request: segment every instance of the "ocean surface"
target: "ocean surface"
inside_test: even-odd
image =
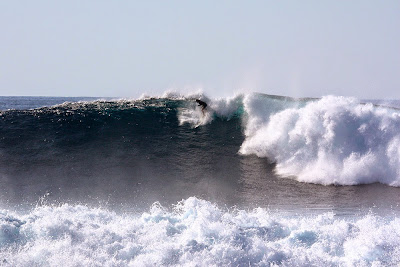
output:
[[[183,95],[168,93],[160,97],[143,97],[139,99],[36,97],[0,97],[0,266],[355,266],[397,266],[400,261],[400,101],[363,100],[334,96],[300,99],[254,93],[216,99],[203,95]],[[204,112],[196,104],[197,97],[209,104]]]

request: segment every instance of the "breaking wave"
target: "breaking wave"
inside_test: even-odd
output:
[[[101,149],[112,151],[117,145],[121,151],[138,148],[142,142],[149,152],[170,145],[169,140],[175,138],[179,128],[191,126],[178,134],[193,141],[196,136],[190,129],[201,127],[206,131],[217,130],[228,123],[235,133],[243,137],[243,142],[236,150],[243,155],[254,154],[268,159],[276,164],[276,174],[303,182],[327,185],[352,185],[373,183],[377,182],[393,186],[400,186],[400,113],[399,109],[373,104],[369,102],[361,103],[358,99],[332,96],[327,96],[320,99],[296,99],[287,97],[259,94],[237,95],[231,98],[213,99],[200,94],[188,96],[170,93],[161,98],[144,97],[138,100],[120,100],[81,102],[71,102],[51,107],[47,107],[31,110],[9,110],[0,112],[0,125],[3,138],[0,149],[5,156],[3,164],[8,167],[7,153],[16,154],[21,147],[20,157],[27,156],[32,149],[32,155],[41,154],[45,150],[59,151],[61,146],[65,150],[71,151],[70,147],[80,144],[76,149],[96,149],[90,154],[97,155]],[[222,139],[215,141],[216,146],[205,143],[201,149],[218,149],[217,144],[223,145],[227,143],[223,136],[217,136]],[[209,104],[204,115],[194,100],[200,98]],[[168,152],[176,148],[166,149],[164,157],[168,157]],[[149,136],[153,138],[150,143]]]
[[[244,154],[255,154],[277,162],[276,171],[282,175],[294,175],[298,181],[325,184],[353,185],[378,182],[394,186],[400,186],[400,110],[375,106],[371,103],[361,104],[357,99],[329,96],[321,99],[303,103],[291,103],[278,111],[267,102],[260,103],[258,99],[250,98],[244,102],[249,118],[246,125],[246,139],[239,150]],[[263,111],[272,107],[274,112]]]
[[[331,184],[342,185],[352,185],[373,183],[378,182],[393,186],[400,186],[400,111],[395,108],[381,106],[370,103],[361,103],[358,99],[332,96],[328,96],[318,99],[296,99],[285,97],[256,94],[252,94],[223,100],[211,101],[211,113],[215,116],[229,118],[236,114],[242,114],[243,128],[245,139],[240,149],[240,153],[245,155],[254,154],[258,156],[267,158],[272,162],[276,162],[276,172],[285,177],[290,176],[299,181],[327,185]],[[198,110],[191,109],[197,116],[180,115],[181,123],[187,122],[198,125],[209,123],[213,117],[208,114],[202,116]]]

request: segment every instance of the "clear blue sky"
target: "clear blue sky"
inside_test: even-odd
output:
[[[241,90],[293,96],[347,95],[362,98],[400,98],[400,0],[328,1],[131,1],[72,0],[64,1],[25,1],[3,0],[0,5],[0,95],[96,96],[114,96],[137,97],[143,93],[160,94],[168,89],[176,89],[181,91],[202,89],[211,96],[225,96]]]

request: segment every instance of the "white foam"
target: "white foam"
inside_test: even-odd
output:
[[[187,103],[185,107],[181,107],[178,111],[178,119],[181,125],[187,123],[195,127],[208,124],[216,117],[222,118],[228,120],[237,113],[242,105],[243,95],[239,94],[229,98],[225,98],[211,99],[203,95],[204,96],[196,97],[199,98],[207,103],[207,108],[203,111],[198,106],[194,100]]]
[[[121,215],[105,210],[80,206],[63,205],[58,207],[40,207],[25,215],[16,215],[3,210],[0,217],[0,259],[4,265],[17,266],[151,266],[169,265],[190,266],[229,266],[266,265],[303,266],[307,265],[326,266],[336,265],[386,266],[400,263],[400,220],[396,218],[384,218],[373,215],[358,218],[346,219],[338,219],[331,213],[308,217],[287,217],[258,208],[252,211],[225,211],[209,202],[192,197],[179,203],[171,212],[155,203],[149,212],[137,215]]]
[[[266,157],[277,163],[276,169],[279,174],[291,176],[300,181],[327,185],[331,184],[350,185],[378,182],[394,186],[400,186],[400,112],[393,109],[373,106],[372,104],[360,104],[355,98],[349,98],[330,96],[306,103],[289,103],[278,100],[276,105],[265,106],[272,101],[266,102],[255,95],[250,95],[243,101],[248,117],[245,126],[246,138],[239,151],[244,154],[255,154],[261,157]]]

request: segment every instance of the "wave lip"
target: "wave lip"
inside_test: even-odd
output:
[[[342,265],[394,265],[400,263],[400,231],[398,218],[384,218],[372,215],[352,220],[338,219],[331,213],[310,217],[286,217],[258,208],[252,211],[225,211],[207,201],[191,197],[179,203],[172,212],[155,203],[149,212],[138,215],[121,215],[105,210],[83,206],[64,205],[57,207],[42,206],[25,215],[13,215],[3,211],[0,217],[0,255],[3,262],[13,266],[60,265],[68,266],[85,265],[127,266],[170,265],[186,266],[269,265],[273,264],[294,266],[315,265],[333,266]]]
[[[378,182],[394,186],[400,186],[400,113],[394,109],[379,107],[369,104],[360,104],[356,99],[342,97],[328,96],[321,99],[299,104],[292,103],[288,105],[282,102],[281,109],[276,112],[260,112],[257,101],[250,99],[245,102],[245,109],[248,113],[249,119],[246,126],[246,138],[240,149],[241,154],[255,154],[260,157],[266,157],[277,163],[277,173],[286,176],[294,176],[298,181],[327,185],[331,184],[344,185],[352,185]]]

